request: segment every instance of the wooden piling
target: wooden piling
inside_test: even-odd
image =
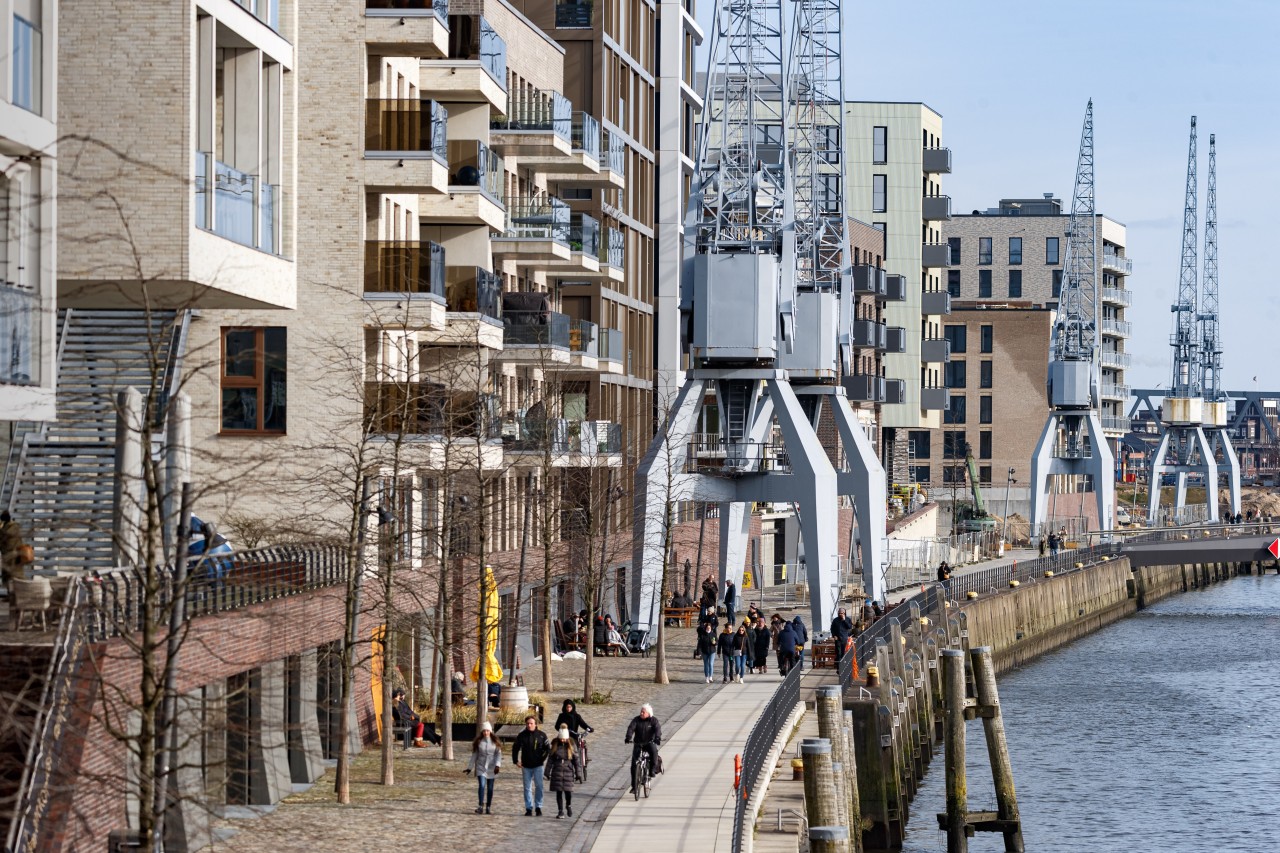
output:
[[[820,737],[827,739],[832,744],[833,766],[840,769],[833,771],[840,800],[838,824],[853,827],[860,826],[860,810],[858,806],[857,767],[852,745],[844,727],[844,714],[841,688],[835,684],[818,688],[816,698],[817,719]],[[850,837],[852,851],[861,851],[860,839],[855,832]]]
[[[967,800],[965,738],[965,653],[957,649],[944,649],[941,653],[946,709],[945,767],[947,853],[968,853],[966,829],[968,806]]]
[[[973,671],[976,697],[983,724],[993,777],[997,803],[997,816],[1004,839],[1005,853],[1025,853],[1011,764],[1000,707],[991,647],[983,646],[971,650],[970,657]]]
[[[846,703],[853,726],[853,737],[857,776],[858,799],[862,817],[866,819],[868,826],[861,834],[861,840],[866,849],[889,849],[891,835],[886,781],[883,772],[884,763],[882,757],[884,746],[880,730],[880,704],[874,700],[855,699]]]
[[[849,849],[848,843],[850,836],[849,830],[843,826],[810,826],[808,830],[809,850],[813,853],[846,853]]]
[[[831,745],[828,740],[820,739],[807,739],[801,743],[801,755],[804,772],[804,787],[806,818],[809,826],[827,827],[837,825],[837,800],[832,764]]]

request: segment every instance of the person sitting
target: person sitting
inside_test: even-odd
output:
[[[442,739],[435,731],[433,726],[428,729],[427,725],[406,701],[406,691],[402,688],[397,688],[393,693],[392,702],[392,710],[394,725],[405,727],[404,740],[404,747],[407,751],[411,746],[425,747],[427,739],[434,744],[438,745]]]
[[[619,631],[613,621],[611,616],[607,615],[604,620],[609,644],[615,648],[617,648],[622,656],[628,656],[628,650]]]
[[[450,684],[451,702],[455,705],[470,705],[475,703],[465,697],[465,675],[461,672],[454,672]]]
[[[488,682],[487,691],[488,704],[490,708],[500,708],[501,684],[497,682]]]
[[[593,638],[592,640],[595,654],[600,655],[607,652],[610,640],[609,636],[608,629],[602,617],[596,616],[595,623],[593,629]]]

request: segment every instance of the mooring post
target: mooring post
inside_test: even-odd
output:
[[[838,825],[860,826],[860,817],[856,824],[852,816],[860,812],[857,803],[857,781],[856,760],[845,730],[842,694],[841,688],[837,685],[819,687],[816,694],[816,705],[819,735],[831,743],[833,758],[833,772],[840,803]],[[854,851],[861,850],[860,839],[853,839],[851,846]]]
[[[983,645],[970,651],[974,676],[976,697],[982,719],[994,782],[997,804],[997,816],[1001,824],[1006,853],[1025,853],[1011,764],[1000,707],[991,648]]]
[[[844,853],[849,850],[848,843],[850,834],[848,828],[843,826],[829,826],[815,827],[811,826],[808,831],[810,853]]]
[[[857,830],[861,825],[861,821],[851,834],[868,847],[882,849],[889,846],[889,806],[883,769],[884,763],[882,758],[883,746],[879,724],[879,704],[874,700],[857,699],[850,702],[848,706],[853,727],[853,740],[857,770],[858,800],[861,812],[866,815],[869,823],[865,836]]]
[[[804,772],[804,787],[806,816],[809,827],[833,827],[839,825],[838,816],[836,788],[832,764],[832,745],[828,739],[805,739],[801,744],[801,754]],[[846,848],[830,847],[831,851],[842,851]]]
[[[965,654],[959,649],[946,649],[941,652],[946,706],[945,772],[947,853],[968,853],[966,829],[968,805],[967,801],[965,731]]]

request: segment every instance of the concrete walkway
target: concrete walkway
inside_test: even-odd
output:
[[[706,853],[730,851],[734,811],[734,756],[741,753],[763,706],[778,687],[780,677],[773,671],[763,675],[747,676],[745,684],[725,684],[660,748],[665,772],[655,780],[650,797],[637,800],[627,793],[614,805],[595,840],[593,850],[610,853],[620,850],[691,851]]]

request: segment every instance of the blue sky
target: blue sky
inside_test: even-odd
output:
[[[921,1],[846,4],[846,97],[856,100],[924,101],[944,116],[944,143],[953,151],[953,172],[943,183],[955,211],[986,209],[1003,197],[1070,196],[1085,103],[1094,98],[1097,202],[1099,211],[1128,225],[1128,253],[1135,261],[1129,285],[1134,291],[1131,385],[1151,387],[1168,382],[1170,314],[1178,280],[1189,117],[1197,114],[1200,139],[1201,226],[1209,133],[1218,135],[1219,268],[1225,383],[1231,390],[1280,389],[1280,375],[1263,373],[1271,355],[1266,343],[1279,335],[1280,295],[1268,279],[1277,266],[1269,252],[1277,244],[1266,212],[1280,202],[1280,125],[1275,88],[1280,77],[1280,3],[1273,0],[1158,0],[1086,0],[1054,4],[1043,0]],[[708,24],[713,4],[700,0],[700,20]]]

